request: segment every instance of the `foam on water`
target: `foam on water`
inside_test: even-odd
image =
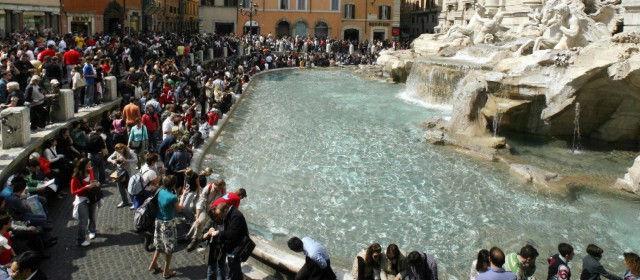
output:
[[[429,145],[416,139],[420,134],[419,124],[427,118],[446,115],[446,112],[409,104],[396,96],[403,86],[368,82],[346,71],[295,71],[271,73],[258,77],[225,131],[225,136],[208,157],[206,163],[226,180],[230,189],[245,187],[249,195],[240,208],[252,224],[252,232],[269,232],[268,238],[283,246],[291,235],[312,236],[327,246],[334,266],[349,268],[355,254],[373,242],[398,244],[403,251],[426,250],[437,256],[442,279],[465,279],[470,265],[479,249],[498,245],[508,252],[516,251],[527,242],[534,243],[541,255],[537,278],[546,276],[545,257],[554,253],[559,242],[571,242],[581,257],[587,244],[594,242],[603,248],[610,257],[627,250],[640,247],[640,238],[635,231],[640,203],[591,193],[580,192],[568,197],[545,191],[537,191],[514,180],[502,164],[471,159],[442,147]],[[624,264],[608,259],[607,268],[620,273],[624,268]]]

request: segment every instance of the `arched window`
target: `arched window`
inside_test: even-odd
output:
[[[290,26],[289,22],[282,20],[284,21],[279,22],[277,26],[276,34],[278,38],[291,35],[290,34]]]
[[[319,38],[324,38],[328,37],[328,26],[326,23],[322,22],[318,22],[315,27],[315,36]]]
[[[298,21],[296,24],[295,29],[295,35],[300,36],[307,36],[307,25],[306,23],[302,21]]]

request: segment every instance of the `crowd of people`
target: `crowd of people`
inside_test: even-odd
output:
[[[194,171],[191,162],[194,153],[217,128],[218,122],[225,117],[254,73],[277,68],[364,64],[374,64],[380,49],[404,47],[389,41],[360,42],[308,37],[239,36],[155,34],[139,34],[126,36],[22,33],[15,34],[2,44],[0,52],[0,108],[28,106],[31,114],[31,129],[37,131],[47,126],[62,88],[73,90],[75,111],[100,105],[106,93],[105,81],[110,75],[117,79],[117,94],[123,101],[114,109],[106,112],[98,119],[81,119],[57,130],[56,136],[46,140],[41,150],[31,154],[25,168],[10,178],[0,197],[0,267],[0,279],[44,279],[36,260],[49,257],[46,249],[56,245],[58,239],[51,234],[52,222],[47,211],[50,200],[62,200],[69,195],[73,196],[73,216],[77,221],[76,241],[79,247],[90,247],[92,239],[99,235],[97,213],[103,205],[103,194],[101,188],[114,182],[119,194],[118,208],[132,208],[132,217],[152,208],[155,220],[151,226],[136,229],[146,236],[145,248],[154,247],[148,270],[170,278],[177,274],[171,268],[172,253],[176,252],[178,239],[177,218],[191,226],[182,239],[188,241],[187,251],[191,252],[204,242],[207,246],[207,279],[243,279],[240,269],[250,239],[247,223],[239,207],[247,192],[242,187],[230,192],[224,180],[211,177],[214,172],[210,167]],[[356,255],[352,272],[354,279],[438,279],[437,263],[434,255],[416,251],[406,254],[395,244],[388,245],[384,254],[380,244],[375,243]],[[498,248],[481,251],[472,268],[471,279],[524,279],[533,276],[537,251],[527,245],[519,254],[504,255]],[[328,252],[320,243],[309,237],[292,237],[288,243],[290,249],[304,254],[307,260],[295,279],[335,279]],[[551,257],[548,280],[569,279],[571,271],[566,264],[573,256],[573,249],[561,244],[558,255]],[[596,279],[598,275],[618,280],[599,266],[602,250],[593,254],[588,250],[590,258],[581,279]],[[632,253],[624,253],[629,270],[624,276],[624,280],[636,280],[640,274],[638,256]],[[213,49],[213,56],[207,64],[192,60],[190,54]],[[161,267],[159,261],[161,254],[165,261]]]

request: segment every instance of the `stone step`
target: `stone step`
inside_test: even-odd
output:
[[[272,276],[271,276],[265,272],[256,267],[246,263],[245,262],[242,266],[242,271],[244,275],[244,279],[251,280],[276,280],[279,279]]]

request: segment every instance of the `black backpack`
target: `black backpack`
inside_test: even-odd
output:
[[[134,216],[134,227],[135,231],[139,233],[151,228],[153,228],[156,217],[159,207],[157,199],[158,191],[151,197],[147,198],[141,206],[135,211]]]

